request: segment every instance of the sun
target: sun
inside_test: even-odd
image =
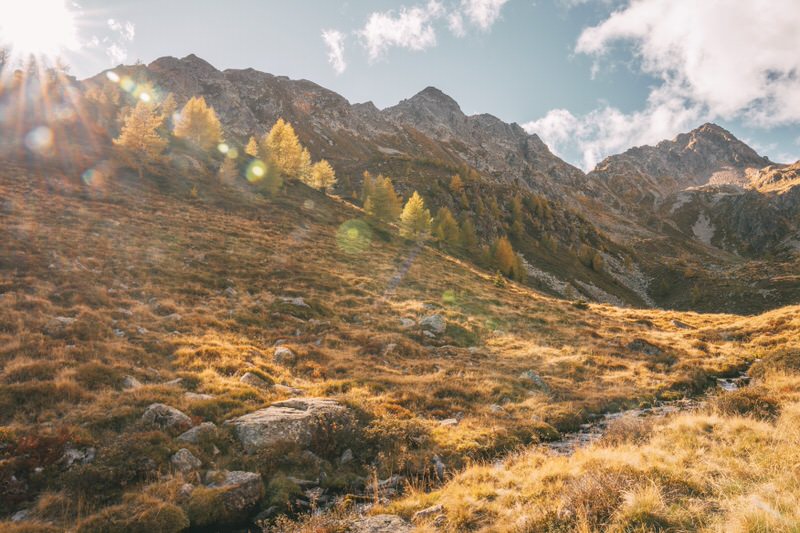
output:
[[[12,2],[2,2],[0,9],[0,46],[9,49],[14,57],[25,58],[32,56],[44,60],[53,59],[63,52],[79,47],[75,13],[68,5],[67,0],[25,0]]]

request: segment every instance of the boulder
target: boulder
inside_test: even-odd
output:
[[[427,316],[420,321],[420,325],[424,331],[427,331],[436,335],[440,335],[445,332],[447,323],[445,317],[439,313]]]
[[[412,526],[400,517],[395,515],[383,514],[358,519],[349,524],[348,533],[410,533],[412,530]]]
[[[186,507],[193,527],[210,529],[214,531],[229,531],[229,528],[221,529],[223,525],[241,524],[246,521],[263,496],[264,490],[261,477],[258,473],[242,471],[208,471],[204,477],[205,486],[200,486],[191,491]]]
[[[179,435],[176,440],[183,442],[194,444],[198,444],[200,440],[203,436],[211,436],[216,432],[217,426],[212,422],[204,422],[199,425],[194,427]]]
[[[241,376],[239,380],[240,382],[262,390],[268,390],[272,387],[272,383],[268,381],[256,374],[251,372],[247,372]]]
[[[541,377],[537,373],[532,370],[528,370],[521,373],[519,377],[521,379],[529,382],[536,388],[545,392],[549,391],[549,387]]]
[[[171,429],[183,431],[193,426],[191,420],[187,415],[175,408],[161,403],[154,403],[148,407],[142,417],[144,423],[156,426],[162,429]]]
[[[171,457],[170,461],[174,468],[179,471],[184,473],[193,471],[199,469],[202,465],[202,461],[193,455],[188,449],[182,448]]]
[[[407,318],[400,318],[400,323],[401,327],[405,329],[413,327],[416,323],[413,319]]]
[[[284,346],[279,346],[275,348],[273,358],[276,363],[285,366],[290,366],[294,364],[296,360],[296,356],[293,351],[288,348]]]
[[[354,455],[351,449],[347,448],[342,454],[339,460],[339,463],[343,465],[349,463],[354,459]]]
[[[303,297],[281,297],[280,299],[282,303],[293,306],[301,308],[310,308],[310,306],[305,302]]]
[[[335,422],[349,422],[349,410],[334,400],[318,398],[296,398],[275,403],[268,407],[225,422],[226,425],[232,426],[235,434],[247,452],[251,453],[278,443],[293,443],[305,448],[310,444],[316,431]]]
[[[438,504],[419,511],[414,514],[412,518],[412,522],[416,522],[423,521],[432,517],[442,514],[443,510],[443,506],[440,504]]]
[[[126,375],[122,381],[122,385],[123,389],[131,390],[132,389],[136,389],[142,387],[143,385],[138,379],[130,375]]]

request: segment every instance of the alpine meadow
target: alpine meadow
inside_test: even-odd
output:
[[[0,531],[12,533],[425,533],[800,533],[800,76],[800,5],[794,0],[542,0],[235,1],[2,0],[0,4]]]

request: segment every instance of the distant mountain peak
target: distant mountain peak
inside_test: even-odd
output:
[[[458,103],[451,97],[436,87],[429,86],[408,99],[403,100],[394,108],[402,108],[423,109],[430,112],[446,112],[450,114],[464,115]]]

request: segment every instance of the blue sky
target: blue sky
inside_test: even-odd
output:
[[[120,62],[149,61],[165,55],[183,56],[193,52],[221,69],[251,67],[271,73],[309,79],[336,91],[353,102],[372,101],[380,107],[390,106],[432,84],[455,98],[467,114],[487,112],[539,134],[560,155],[577,166],[590,167],[605,156],[638,144],[657,142],[710,120],[722,125],[772,159],[784,162],[800,158],[800,7],[798,0],[553,0],[353,0],[340,3],[328,0],[159,0],[77,0],[81,7],[68,3],[75,16],[79,45],[64,53],[75,75],[85,78]]]

